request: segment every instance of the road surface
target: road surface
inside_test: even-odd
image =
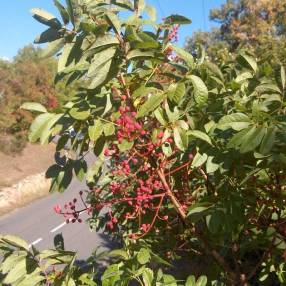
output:
[[[111,241],[110,237],[100,232],[98,233],[90,231],[88,225],[84,222],[87,217],[85,213],[80,214],[84,223],[66,224],[63,216],[57,214],[53,211],[53,207],[57,204],[63,205],[75,198],[79,198],[78,192],[85,189],[85,183],[81,183],[74,179],[68,189],[62,194],[57,193],[52,194],[25,207],[17,210],[0,218],[0,234],[11,234],[19,236],[26,240],[30,245],[32,244],[39,250],[54,248],[54,244],[53,242],[55,235],[62,234],[64,238],[65,249],[77,252],[77,260],[86,259],[96,247],[102,246],[102,250],[110,249],[114,247],[115,243]]]

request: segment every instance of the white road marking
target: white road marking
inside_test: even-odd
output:
[[[63,222],[63,223],[56,227],[51,230],[50,232],[53,233],[60,229],[67,224],[65,223],[67,222]]]
[[[54,228],[49,232],[52,233],[53,233],[65,226],[65,225],[68,223],[64,222],[63,223]],[[79,213],[79,216],[85,212],[83,211]],[[69,221],[70,223],[72,220],[72,218],[70,218]]]
[[[53,233],[65,226],[68,223],[64,222],[63,223],[54,228],[49,232],[52,233]],[[33,246],[37,244],[43,240],[43,238],[38,238],[38,239],[31,243],[28,247],[31,248],[32,246],[33,244]],[[80,213],[79,212],[79,216],[84,212],[84,211]],[[70,217],[69,221],[73,220]]]
[[[37,244],[43,240],[44,239],[40,238],[36,240],[29,245],[29,248],[33,247],[32,246],[33,244],[33,246]]]

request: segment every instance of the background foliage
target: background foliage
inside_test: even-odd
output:
[[[56,74],[57,64],[56,60],[52,58],[42,60],[40,57],[41,49],[30,45],[20,50],[12,61],[0,60],[0,143],[2,152],[13,153],[21,151],[27,140],[27,132],[34,117],[33,115],[23,110],[20,110],[20,106],[27,101],[35,101],[44,105],[50,110],[61,107],[68,97],[74,93],[74,87],[70,87],[66,88],[64,82],[59,83],[56,87],[54,84],[54,78]]]
[[[286,26],[285,17],[286,7],[284,1],[272,0],[263,0],[259,1],[245,0],[227,0],[226,3],[219,8],[215,9],[210,12],[210,19],[219,24],[218,28],[214,28],[211,32],[203,32],[199,31],[187,40],[186,47],[190,52],[195,52],[198,44],[202,44],[207,49],[208,55],[214,58],[228,59],[231,53],[241,49],[252,51],[259,57],[274,63],[281,63],[285,64],[285,57],[286,45],[285,30]]]

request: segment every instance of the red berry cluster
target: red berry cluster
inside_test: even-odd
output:
[[[146,131],[142,129],[142,124],[141,124],[135,119],[137,114],[135,111],[131,111],[130,107],[126,106],[120,106],[119,111],[120,112],[120,116],[116,121],[116,123],[119,127],[117,131],[117,138],[119,143],[120,143],[125,139],[129,141],[133,141],[138,135],[145,135]]]
[[[113,216],[111,212],[109,212],[109,214],[110,220],[106,223],[106,227],[110,230],[112,230],[110,231],[114,230],[115,227],[118,222],[118,221],[117,217]]]

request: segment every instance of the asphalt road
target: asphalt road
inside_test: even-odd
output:
[[[78,252],[77,259],[86,259],[93,250],[99,246],[101,246],[103,250],[111,249],[115,245],[108,236],[102,233],[90,232],[88,225],[84,222],[87,217],[85,213],[80,214],[84,223],[66,224],[64,218],[60,215],[56,214],[53,210],[54,205],[59,204],[62,206],[71,200],[75,197],[79,198],[78,192],[85,189],[85,184],[81,183],[74,179],[68,189],[62,194],[57,193],[52,194],[25,207],[17,210],[7,215],[0,218],[0,234],[11,234],[19,236],[26,240],[30,245],[32,244],[39,250],[54,248],[54,237],[58,234],[62,234],[64,239],[65,249]]]

